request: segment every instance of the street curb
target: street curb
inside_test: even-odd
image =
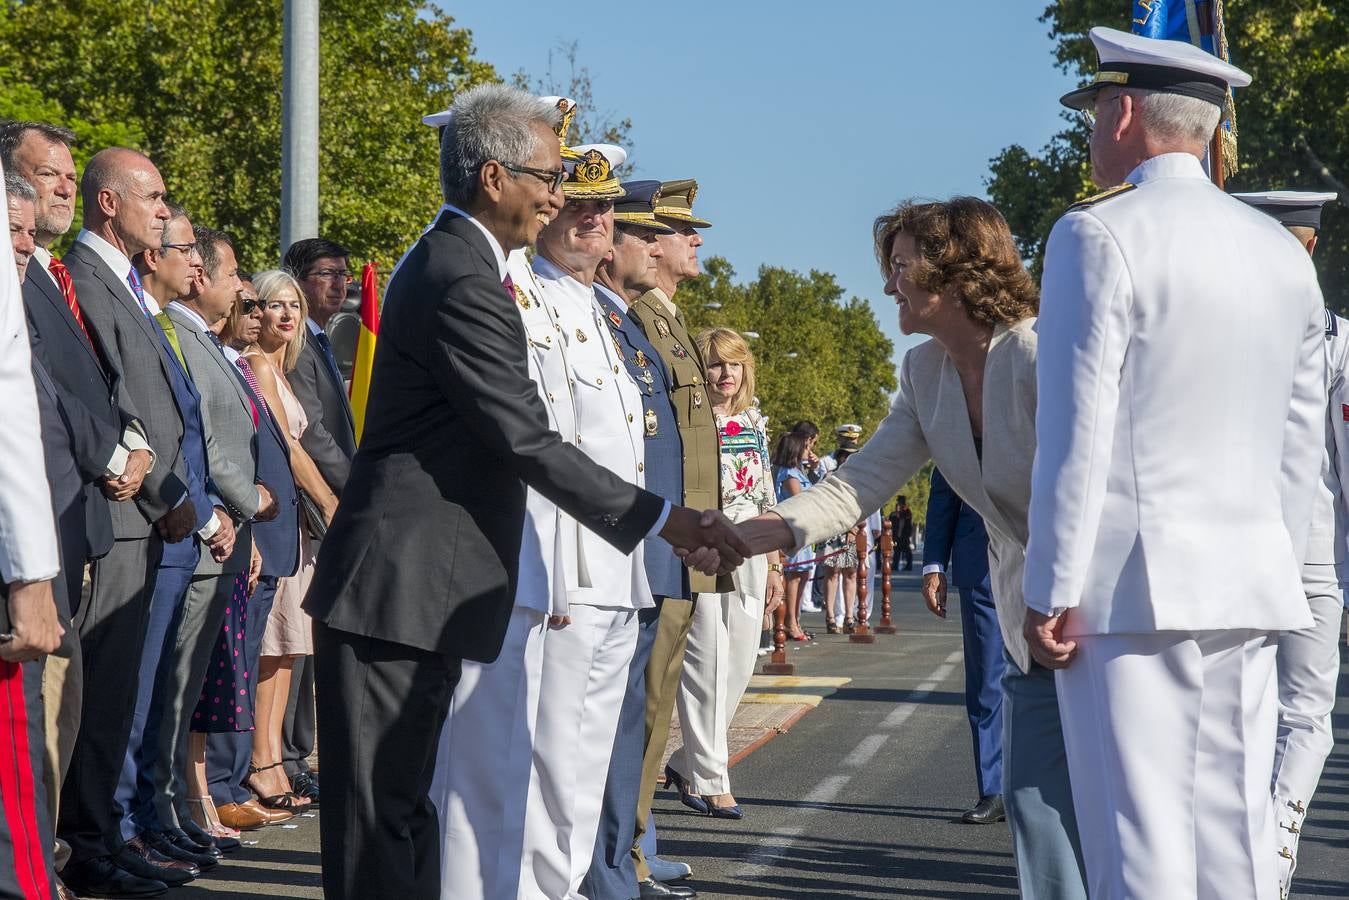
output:
[[[800,704],[798,710],[780,725],[764,732],[764,734],[736,753],[729,759],[728,768],[733,767],[754,752],[760,749],[776,737],[787,732],[808,713],[816,707],[809,704]]]

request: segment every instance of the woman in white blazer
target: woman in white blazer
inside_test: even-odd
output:
[[[960,496],[987,524],[993,592],[1009,661],[1004,686],[1004,794],[1015,845],[1023,897],[1086,898],[1052,673],[1033,664],[1021,629],[1024,610],[1021,591],[1035,434],[1037,289],[1023,265],[1006,222],[993,206],[976,198],[960,197],[942,203],[905,203],[876,221],[873,235],[888,294],[896,298],[901,331],[933,338],[909,351],[901,364],[899,390],[890,413],[869,442],[835,476],[740,527],[755,553],[800,547],[848,529],[889,500],[931,457]]]

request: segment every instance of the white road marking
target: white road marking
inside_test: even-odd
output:
[[[843,761],[843,765],[848,768],[861,768],[871,761],[888,740],[890,736],[886,734],[872,734],[863,739]]]

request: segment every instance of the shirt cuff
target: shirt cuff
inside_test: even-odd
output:
[[[221,526],[219,519],[214,513],[214,506],[211,517],[204,526],[197,531],[197,536],[204,541],[208,541],[217,533]]]
[[[661,513],[652,527],[648,532],[646,538],[652,538],[657,537],[667,521],[672,509],[670,501],[666,500]]]
[[[147,451],[151,457],[147,472],[153,471],[155,460],[155,455],[147,440],[137,427],[127,427],[124,431],[122,438],[122,444],[128,451],[141,450]]]
[[[112,478],[119,477],[124,473],[129,457],[129,451],[123,444],[119,444],[114,447],[113,453],[105,468],[105,476]]]
[[[922,573],[924,576],[931,573],[945,574],[944,566],[940,563],[928,563],[923,566]]]

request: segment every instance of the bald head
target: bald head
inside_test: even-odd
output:
[[[143,154],[132,149],[115,147],[99,151],[86,166],[81,183],[85,228],[98,234],[118,248],[129,258],[148,249],[159,249],[162,245],[164,228],[169,218],[164,182],[153,162]]]

